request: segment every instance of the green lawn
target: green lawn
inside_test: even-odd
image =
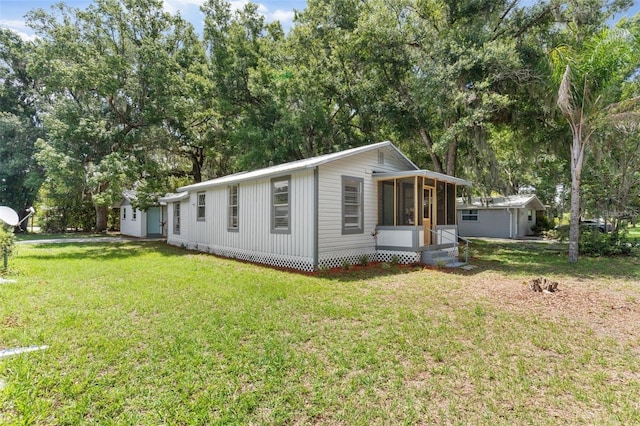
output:
[[[547,245],[474,243],[473,263],[480,267],[468,272],[380,266],[310,277],[190,252],[158,243],[97,243],[20,245],[10,263],[14,284],[0,284],[0,348],[47,344],[50,349],[0,359],[0,377],[6,384],[0,392],[0,423],[5,424],[439,424],[640,424],[640,285],[640,258],[582,259],[579,267],[567,265],[563,251]],[[558,280],[562,291],[556,295],[530,294],[522,282],[540,274]]]

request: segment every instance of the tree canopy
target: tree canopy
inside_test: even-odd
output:
[[[201,7],[204,25],[201,35],[178,14],[166,13],[160,0],[95,0],[85,11],[63,4],[29,13],[28,22],[39,37],[33,42],[24,42],[7,30],[0,31],[0,70],[2,113],[0,124],[3,203],[33,204],[39,187],[41,203],[70,211],[94,209],[96,230],[105,229],[108,208],[120,199],[123,189],[138,190],[137,207],[146,208],[161,194],[184,184],[387,139],[392,140],[422,167],[472,180],[477,195],[510,194],[534,190],[547,205],[558,202],[557,186],[572,187],[586,163],[585,179],[594,182],[605,177],[613,184],[606,206],[588,195],[572,209],[572,223],[582,216],[635,211],[639,193],[637,147],[638,46],[639,18],[623,19],[614,28],[608,20],[631,5],[629,0],[514,1],[500,0],[309,0],[305,9],[297,13],[294,25],[286,34],[278,22],[267,23],[254,3],[235,10],[225,0],[207,0]]]

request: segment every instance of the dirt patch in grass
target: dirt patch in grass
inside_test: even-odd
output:
[[[461,288],[453,291],[459,293],[460,298],[484,298],[507,310],[529,315],[533,314],[541,318],[555,319],[568,318],[584,323],[596,333],[618,339],[630,340],[640,338],[640,330],[637,326],[640,322],[640,287],[636,289],[625,287],[624,283],[618,288],[610,283],[600,284],[597,280],[551,278],[559,283],[557,293],[541,293],[531,291],[527,281],[520,281],[497,274],[488,272],[478,274]]]

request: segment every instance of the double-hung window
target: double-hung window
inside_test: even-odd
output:
[[[347,234],[364,233],[363,218],[363,179],[354,177],[342,176],[342,233]]]
[[[135,221],[136,221],[137,217],[137,209],[133,207],[132,208],[132,219],[130,220]]]
[[[180,202],[174,202],[173,205],[173,234],[178,235],[180,234],[180,206],[181,208]]]
[[[476,209],[472,209],[468,210],[461,210],[462,216],[461,215],[462,221],[478,221],[478,210]]]
[[[272,207],[271,216],[272,218],[271,223],[272,233],[290,233],[290,176],[282,177],[271,179]]]
[[[203,221],[205,220],[205,216],[206,198],[205,192],[198,192],[197,195],[197,220],[199,221]]]
[[[228,187],[228,229],[236,231],[239,230],[238,214],[239,212],[238,187],[238,185],[233,185]]]
[[[122,219],[125,220],[127,219],[127,214],[126,216],[127,211],[127,207],[126,206],[122,208]]]

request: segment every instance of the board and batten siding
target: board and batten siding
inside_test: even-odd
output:
[[[314,169],[305,169],[282,176],[289,176],[290,229],[288,233],[273,233],[271,229],[271,188],[272,176],[259,179],[238,182],[238,216],[239,226],[237,230],[229,230],[228,225],[228,185],[221,185],[190,192],[188,200],[181,204],[181,236],[173,235],[173,205],[169,205],[168,213],[169,219],[169,244],[184,244],[189,248],[225,256],[283,267],[312,270],[314,266]],[[197,197],[200,192],[205,192],[205,220],[197,220]]]
[[[172,245],[181,246],[188,246],[189,242],[188,237],[188,232],[185,226],[187,221],[185,219],[187,216],[189,209],[188,199],[180,202],[181,220],[181,230],[180,234],[174,234],[174,202],[168,202],[167,205],[166,229],[167,235],[167,243]]]
[[[362,256],[373,257],[376,252],[376,244],[371,232],[375,231],[377,224],[377,186],[372,177],[373,172],[394,172],[406,170],[406,164],[396,157],[395,152],[388,148],[380,150],[373,150],[338,160],[319,166],[318,191],[318,267],[334,267],[341,266],[343,262],[357,263]],[[364,211],[363,232],[356,234],[342,234],[342,180],[343,176],[362,178],[364,195],[363,207]],[[384,152],[384,162],[379,164],[379,151]]]

